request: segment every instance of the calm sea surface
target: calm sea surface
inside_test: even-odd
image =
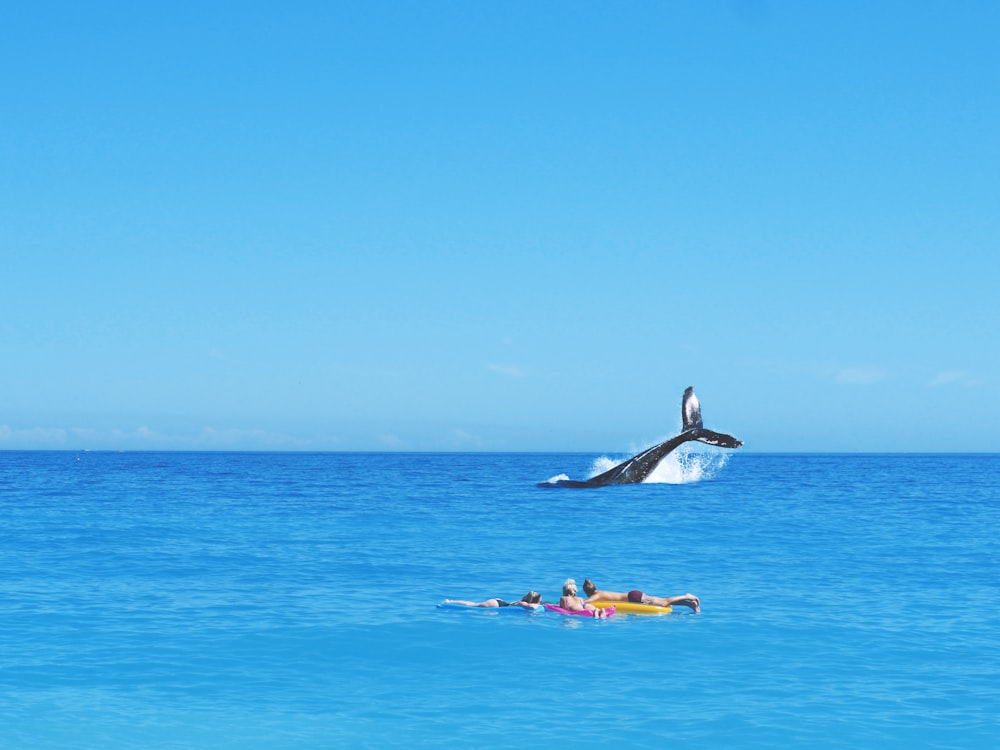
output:
[[[653,748],[673,740],[709,747],[1000,748],[1000,455],[790,455],[715,453],[669,464],[659,483],[593,489],[550,489],[535,485],[558,474],[585,479],[599,456],[574,454],[348,454],[0,452],[0,748],[245,748],[477,746],[628,745]],[[603,588],[669,595],[693,592],[702,599],[703,613],[599,620],[436,609],[442,598],[517,598],[532,587],[554,601],[566,577],[592,578]]]

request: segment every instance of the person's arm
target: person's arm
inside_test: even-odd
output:
[[[592,595],[587,598],[587,602],[604,601],[609,601],[613,600],[612,592],[609,592],[595,589]]]

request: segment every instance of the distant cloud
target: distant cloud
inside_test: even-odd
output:
[[[450,433],[451,442],[455,445],[464,447],[475,446],[479,446],[483,443],[479,437],[459,428],[454,428]]]
[[[931,380],[928,384],[929,386],[934,387],[957,382],[965,378],[965,373],[962,371],[946,371],[940,373]]]
[[[884,370],[877,368],[844,368],[839,371],[836,377],[837,383],[852,385],[870,385],[885,380],[888,375]]]
[[[299,449],[307,444],[283,434],[256,429],[219,429],[207,427],[198,432],[183,435],[162,433],[143,425],[133,429],[112,428],[100,429],[85,427],[47,427],[13,428],[3,423],[0,427],[0,445],[27,450],[50,449],[56,450],[75,449],[114,450],[172,450],[177,448],[210,450],[218,449]]]
[[[69,431],[63,428],[54,428],[38,427],[23,429],[11,428],[8,424],[0,425],[0,441],[11,443],[25,443],[33,445],[50,445],[62,447],[66,444]]]
[[[389,433],[384,433],[377,435],[377,439],[380,444],[388,448],[399,448],[404,445],[404,441],[397,435]]]
[[[975,377],[965,371],[959,370],[952,370],[950,371],[943,371],[930,380],[927,385],[930,387],[937,387],[945,385],[954,384],[965,386],[977,386],[985,383],[984,379]]]
[[[139,443],[138,447],[148,447],[149,443],[167,441],[166,437],[158,434],[143,425],[132,431],[117,428],[108,430],[99,430],[82,427],[48,427],[12,428],[6,424],[0,426],[0,443],[7,443],[30,449],[71,449],[95,446],[118,446]]]
[[[212,347],[207,350],[208,358],[214,360],[225,363],[241,365],[243,364],[220,349]]]
[[[518,366],[489,363],[488,362],[487,367],[494,372],[512,377],[524,377],[525,373],[524,369]]]
[[[231,428],[219,429],[211,427],[205,427],[200,432],[195,442],[198,447],[205,448],[252,448],[292,449],[303,446],[303,442],[286,435],[261,429],[253,429]]]

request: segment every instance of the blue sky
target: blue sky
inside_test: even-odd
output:
[[[690,2],[615,3],[190,3],[24,3],[6,10],[0,32],[3,107],[0,116],[0,449],[532,450],[628,453],[676,431],[683,388],[695,385],[708,426],[737,434],[751,451],[1000,451],[1000,5],[990,2]]]

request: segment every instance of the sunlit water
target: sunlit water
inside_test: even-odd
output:
[[[484,746],[621,743],[652,748],[673,740],[711,747],[882,747],[994,748],[1000,740],[1000,455],[769,455],[715,452],[668,461],[650,483],[593,489],[540,489],[536,483],[560,474],[583,479],[603,465],[599,456],[572,454],[364,454],[0,453],[0,748]],[[591,577],[603,588],[701,596],[704,612],[593,621],[556,616],[437,610],[442,598],[516,598],[533,587],[552,600],[567,577]]]

